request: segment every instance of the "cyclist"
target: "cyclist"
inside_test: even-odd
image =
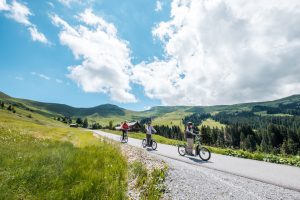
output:
[[[192,122],[188,122],[187,125],[186,131],[185,131],[187,142],[187,148],[186,150],[188,154],[194,156],[193,151],[194,140],[194,136],[197,135],[198,132],[193,128],[193,124]]]
[[[126,134],[126,136],[129,129],[129,125],[128,127],[127,121],[124,121],[122,125],[121,124],[122,136],[122,140],[126,139],[125,138],[125,134]]]
[[[148,122],[147,126],[146,127],[146,132],[147,146],[151,146],[152,144],[151,145],[152,141],[152,134],[157,132],[153,127],[151,124],[151,122]]]

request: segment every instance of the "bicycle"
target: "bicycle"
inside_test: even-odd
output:
[[[149,146],[147,145],[147,141],[145,137],[142,141],[142,144],[143,148],[150,147],[153,149],[151,150],[156,150],[157,149],[157,145],[156,141],[152,139],[151,142],[151,146]]]
[[[202,146],[200,140],[200,136],[198,133],[196,136],[196,141],[197,145],[195,151],[195,156],[199,155],[200,159],[204,160],[202,161],[207,161],[209,160],[211,156],[211,152],[205,147]],[[181,145],[178,145],[178,152],[181,156],[185,156],[187,154],[186,147],[187,149],[187,145],[185,144]]]

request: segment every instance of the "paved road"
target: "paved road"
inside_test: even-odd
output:
[[[156,154],[164,157],[196,166],[198,166],[216,170],[236,175],[265,183],[267,183],[300,192],[300,168],[296,167],[265,162],[222,155],[216,154],[212,154],[211,158],[208,162],[204,162],[199,159],[199,157],[193,157],[187,156],[183,157],[178,154],[177,147],[169,145],[162,144],[158,144],[158,147],[156,151],[149,150],[149,154],[150,153]],[[120,140],[120,136],[108,133],[101,131],[94,131],[95,133],[108,138],[119,141]],[[141,144],[141,140],[130,138],[128,144],[134,146],[142,148]]]

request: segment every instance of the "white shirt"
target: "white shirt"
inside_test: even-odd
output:
[[[157,131],[153,128],[154,127],[150,125],[151,126],[147,125],[149,126],[146,126],[146,134],[150,134],[151,136],[152,132],[156,133]]]

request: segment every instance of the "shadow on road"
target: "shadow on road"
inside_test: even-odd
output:
[[[158,150],[154,150],[151,148],[146,148],[146,150],[150,152],[154,152]]]
[[[191,157],[187,156],[187,158],[194,162],[201,164],[202,163],[212,163],[214,162],[208,161],[204,161],[199,158]]]

